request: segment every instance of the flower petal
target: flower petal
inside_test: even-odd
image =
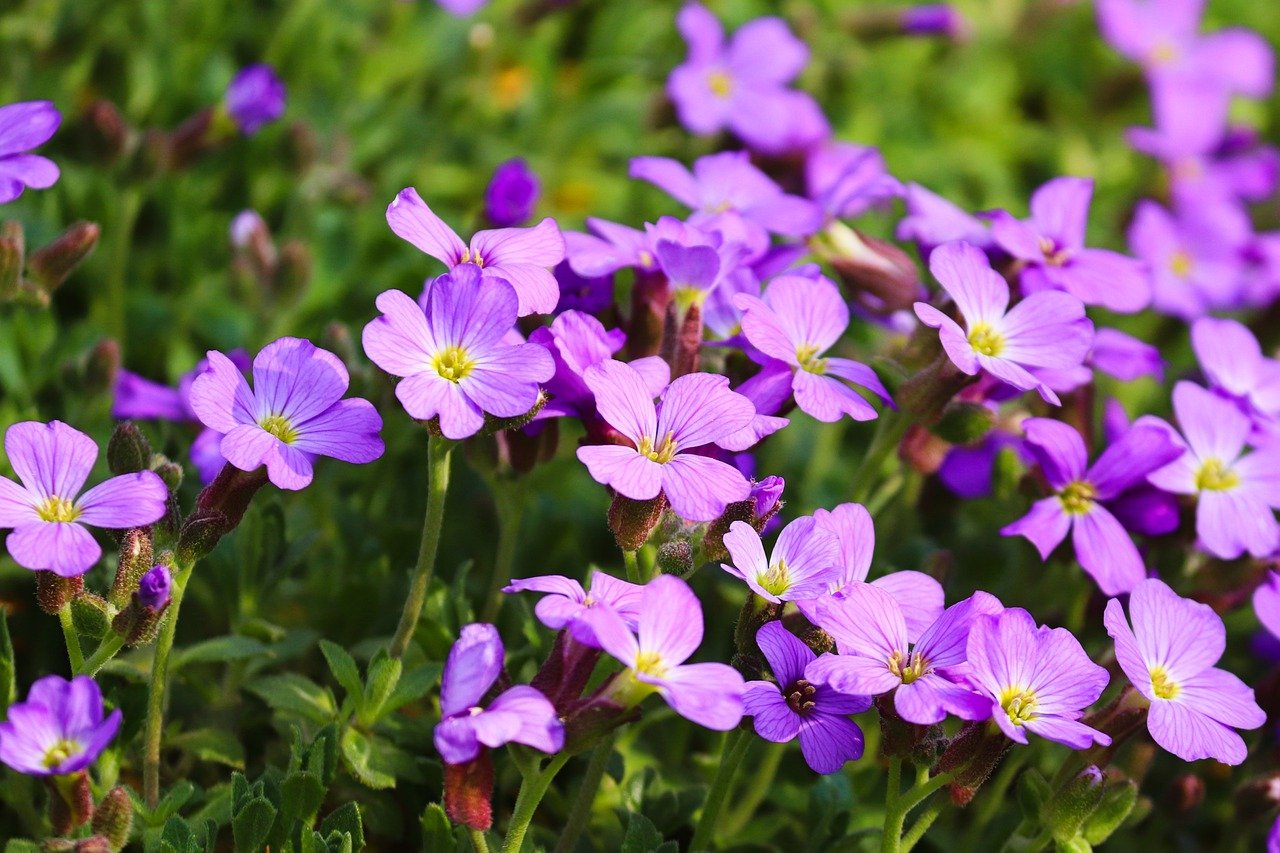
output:
[[[112,477],[89,490],[75,503],[80,512],[78,520],[86,524],[109,529],[120,529],[145,526],[154,523],[165,515],[169,494],[168,487],[152,470]]]
[[[466,248],[460,237],[432,211],[422,199],[415,188],[407,188],[399,192],[386,211],[386,219],[392,231],[397,235],[430,256],[450,266],[459,262]]]

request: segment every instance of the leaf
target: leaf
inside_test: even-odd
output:
[[[624,836],[621,848],[621,853],[653,853],[663,842],[662,836],[654,824],[642,814],[634,812],[629,814],[626,832]]]
[[[326,788],[315,774],[304,772],[290,774],[281,785],[281,810],[282,818],[287,824],[296,819],[309,827],[323,802],[326,792]]]
[[[236,735],[224,729],[205,728],[183,733],[171,739],[171,744],[190,753],[200,760],[221,764],[239,770],[244,770],[244,753],[242,744]]]
[[[403,706],[419,699],[429,693],[438,682],[442,672],[442,664],[432,662],[410,670],[402,676],[382,709],[382,716],[386,716]]]
[[[336,716],[337,710],[332,693],[304,676],[294,673],[286,673],[259,678],[245,687],[276,710],[297,715],[318,725],[331,721]]]
[[[363,694],[363,686],[359,668],[355,660],[345,649],[333,642],[321,639],[319,643],[320,648],[336,681],[345,689],[346,695],[354,700],[358,708]]]
[[[453,827],[441,805],[433,802],[425,808],[419,822],[422,830],[423,849],[432,851],[453,849],[454,845]]]
[[[17,698],[17,692],[15,674],[14,653],[7,624],[7,612],[4,608],[0,608],[0,713],[4,712]]]
[[[247,659],[270,652],[271,648],[258,640],[240,635],[226,635],[197,643],[173,653],[171,667],[176,670],[191,664],[225,662]]]
[[[84,645],[94,646],[110,631],[110,617],[106,610],[107,605],[105,601],[94,596],[83,595],[71,600],[72,621],[76,632]]]
[[[232,820],[232,830],[235,853],[260,853],[270,833],[277,814],[277,809],[264,797],[259,797],[250,801],[238,810]]]
[[[4,853],[41,853],[41,846],[35,842],[25,839],[11,839],[5,844]]]
[[[325,817],[321,823],[319,829],[322,835],[329,837],[333,832],[343,833],[350,836],[354,848],[359,849],[363,848],[365,844],[363,828],[363,822],[358,802],[348,801]]]
[[[393,692],[399,680],[403,665],[399,658],[393,658],[381,649],[371,662],[368,669],[368,678],[362,703],[362,714],[357,717],[366,725],[370,725],[380,717],[382,709]]]
[[[349,728],[343,733],[342,744],[342,753],[348,768],[361,783],[378,790],[395,787],[396,780],[387,753],[387,747],[372,736],[366,735],[353,728]]]
[[[196,786],[189,781],[183,780],[177,783],[163,796],[150,816],[150,825],[157,826],[165,824],[168,819],[176,814],[191,798],[196,792]]]

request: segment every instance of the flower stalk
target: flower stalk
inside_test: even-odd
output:
[[[397,629],[389,647],[391,657],[399,658],[403,656],[411,640],[422,612],[434,570],[442,527],[450,473],[451,451],[456,443],[446,438],[431,436],[428,440],[429,474],[427,504],[418,558],[407,597]]]

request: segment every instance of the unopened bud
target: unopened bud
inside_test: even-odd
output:
[[[112,339],[103,339],[89,353],[85,362],[84,377],[84,387],[87,392],[95,395],[108,393],[115,387],[117,375],[121,365],[121,353],[119,343]]]
[[[169,140],[167,163],[169,168],[179,170],[189,166],[210,147],[214,135],[212,129],[215,112],[213,108],[205,108],[184,121],[173,133]]]
[[[82,770],[71,774],[45,777],[50,793],[48,805],[49,818],[55,835],[66,836],[89,820],[93,813],[93,802],[92,793],[87,773]]]
[[[192,565],[210,553],[224,535],[232,529],[228,518],[225,513],[215,509],[205,510],[197,509],[184,523],[180,532],[176,552],[177,562],[182,565]]]
[[[118,786],[107,793],[99,803],[92,820],[92,831],[109,843],[110,850],[116,853],[124,848],[128,842],[133,819],[133,805],[128,792],[124,787]]]
[[[962,445],[974,444],[986,436],[995,424],[995,412],[983,404],[964,401],[953,401],[945,406],[939,420],[930,428],[933,433],[951,444]]]
[[[667,503],[664,495],[660,493],[657,497],[646,500],[634,500],[619,494],[615,494],[608,513],[608,523],[619,548],[624,551],[636,551],[643,546],[660,520]]]
[[[220,513],[223,517],[224,527],[222,533],[230,532],[238,526],[252,498],[267,481],[265,466],[246,473],[227,463],[218,475],[197,497],[197,510],[188,522],[188,525],[203,513],[207,517],[204,526],[209,524],[207,519],[210,512]]]
[[[1197,809],[1203,802],[1205,795],[1205,783],[1201,777],[1193,773],[1184,773],[1175,777],[1170,784],[1169,797],[1174,810],[1183,815],[1189,814]]]
[[[1280,771],[1256,777],[1245,782],[1234,793],[1234,802],[1238,817],[1243,820],[1253,820],[1273,812],[1280,804]]]
[[[876,699],[875,706],[879,714],[882,734],[881,755],[887,758],[906,758],[914,761],[921,748],[928,750],[925,741],[937,738],[941,732],[940,727],[914,724],[904,719],[896,712],[891,693]]]
[[[171,493],[176,492],[180,487],[184,477],[184,470],[181,464],[169,460],[166,456],[159,454],[154,454],[150,463],[150,469],[159,476]]]
[[[571,707],[578,701],[592,674],[601,655],[601,651],[574,640],[569,630],[562,630],[557,634],[552,650],[530,683],[536,689],[549,699],[561,716],[567,716]]]
[[[1104,779],[1101,769],[1091,764],[1065,784],[1057,793],[1046,801],[1041,813],[1043,822],[1058,842],[1069,842],[1079,836],[1086,822],[1101,802],[1104,790]]]
[[[53,241],[34,252],[27,260],[27,279],[42,295],[49,296],[61,285],[76,267],[86,259],[96,246],[100,236],[100,226],[90,222],[78,222]]]
[[[108,597],[111,603],[119,609],[125,606],[138,586],[141,577],[154,566],[152,534],[148,528],[133,528],[126,532],[121,542],[119,559],[113,585]]]
[[[1028,768],[1022,772],[1018,779],[1016,794],[1020,809],[1025,819],[1034,824],[1038,824],[1042,810],[1053,794],[1052,788],[1040,771],[1034,768]]]
[[[656,561],[659,569],[662,573],[684,577],[690,574],[694,569],[692,549],[687,539],[678,539],[664,543],[658,548]]]
[[[836,219],[812,243],[818,256],[828,262],[851,293],[854,300],[867,310],[880,314],[888,314],[909,308],[924,295],[916,264],[903,250],[886,241],[863,235]]]
[[[359,363],[358,351],[349,327],[341,322],[334,321],[327,324],[324,328],[321,335],[321,347],[337,355],[342,362],[350,369]]]
[[[1101,800],[1085,824],[1083,831],[1083,838],[1092,845],[1099,845],[1106,841],[1132,814],[1138,802],[1138,787],[1134,781],[1127,779],[1107,779]]]
[[[278,297],[283,303],[294,303],[305,293],[312,276],[313,263],[310,251],[305,244],[297,240],[289,240],[281,246],[275,277],[275,285]]]
[[[976,380],[976,377],[966,375],[956,368],[945,353],[940,353],[931,365],[902,383],[895,398],[901,410],[911,415],[913,420],[925,425],[931,425],[939,421],[947,404],[962,390]]]
[[[939,760],[938,772],[959,771],[949,786],[949,792],[954,805],[965,806],[971,801],[979,789],[999,764],[1012,743],[991,723],[967,723],[952,740]]]
[[[84,590],[83,576],[63,577],[51,571],[41,570],[36,572],[36,596],[40,607],[46,614],[55,615],[67,604]]]
[[[940,36],[959,42],[966,41],[972,36],[972,27],[966,18],[950,4],[940,3],[906,7],[900,12],[901,31],[907,35]]]
[[[667,306],[671,298],[669,282],[663,272],[638,270],[632,290],[630,321],[627,330],[627,358],[634,359],[658,354],[661,348]]]
[[[98,835],[94,835],[76,842],[74,849],[76,853],[114,853],[113,849],[109,841],[105,837]]]
[[[137,425],[130,421],[125,421],[117,425],[110,438],[107,450],[108,467],[112,474],[118,475],[141,472],[149,469],[152,456],[150,443]]]
[[[84,592],[72,599],[70,606],[75,631],[81,638],[95,643],[105,637],[111,625],[111,610],[106,600],[100,596],[90,592]]]
[[[114,618],[111,626],[113,631],[124,638],[130,646],[138,646],[150,643],[156,638],[162,616],[171,599],[172,580],[169,568],[161,563],[143,574],[127,605]]]
[[[6,221],[0,227],[0,302],[12,301],[18,297],[22,289],[23,280],[22,275],[25,262],[25,251],[24,234],[21,224],[16,221]]]
[[[482,831],[488,830],[492,824],[492,808],[491,801],[494,785],[494,773],[489,751],[482,748],[478,757],[464,764],[444,764],[444,803],[446,814],[455,823]]]
[[[119,159],[128,147],[130,131],[127,123],[117,107],[112,102],[105,100],[97,100],[89,106],[85,114],[85,124],[89,132],[87,141],[95,157],[101,162],[111,163]]]
[[[170,600],[172,585],[172,579],[168,567],[161,565],[157,565],[144,574],[140,580],[137,594],[139,603],[145,607],[159,611],[165,608]]]

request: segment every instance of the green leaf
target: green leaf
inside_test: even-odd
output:
[[[307,750],[305,762],[306,769],[317,776],[326,787],[332,784],[338,765],[339,736],[337,724],[329,724],[319,731]]]
[[[299,716],[318,725],[332,721],[338,712],[332,693],[304,676],[294,673],[285,673],[262,677],[246,685],[246,689],[258,696],[274,709]]]
[[[242,660],[269,653],[270,647],[253,638],[237,635],[227,635],[204,641],[174,652],[172,656],[172,668],[176,670],[191,664],[202,663],[215,663]]]
[[[324,836],[328,837],[335,832],[342,833],[350,836],[354,848],[359,849],[363,848],[365,844],[363,828],[363,822],[358,802],[348,801],[325,817],[321,823],[319,829]]]
[[[165,824],[168,819],[176,814],[191,798],[196,792],[196,786],[191,782],[184,780],[175,784],[161,799],[150,815],[149,823],[153,826],[159,826]]]
[[[396,782],[393,769],[387,753],[389,745],[384,744],[374,737],[350,728],[344,732],[342,740],[342,753],[348,768],[362,784],[375,789],[385,789],[394,787]]]
[[[621,853],[653,853],[663,842],[662,836],[654,824],[642,814],[633,812],[629,815],[626,832],[624,836],[621,848]]]
[[[14,653],[7,624],[7,612],[4,608],[0,608],[0,713],[4,712],[17,698],[17,692],[15,674]]]
[[[325,797],[326,789],[317,776],[308,772],[297,772],[289,775],[281,785],[281,810],[282,818],[287,825],[296,819],[308,826],[312,823]]]
[[[455,845],[452,825],[441,805],[433,802],[425,808],[420,820],[422,832],[423,850],[440,851],[452,849]]]
[[[250,801],[239,809],[232,820],[232,828],[235,853],[260,853],[275,821],[277,810],[265,797],[259,797]]]
[[[204,728],[183,733],[171,739],[171,745],[188,752],[200,760],[221,764],[239,770],[244,770],[244,752],[240,739],[233,733],[225,729]]]
[[[371,662],[368,669],[368,678],[361,706],[362,710],[358,717],[364,725],[370,725],[381,716],[381,711],[392,694],[399,680],[403,666],[400,659],[390,657],[385,650],[380,650]]]
[[[410,670],[402,675],[394,690],[382,708],[381,716],[385,716],[405,705],[426,696],[438,682],[442,672],[442,665],[438,663],[429,663]]]
[[[321,639],[319,643],[320,648],[336,681],[345,689],[346,695],[354,700],[359,706],[363,692],[363,686],[359,669],[355,660],[345,649],[333,642]]]
[[[25,839],[11,839],[5,844],[4,853],[41,853],[41,846],[35,842]]]

